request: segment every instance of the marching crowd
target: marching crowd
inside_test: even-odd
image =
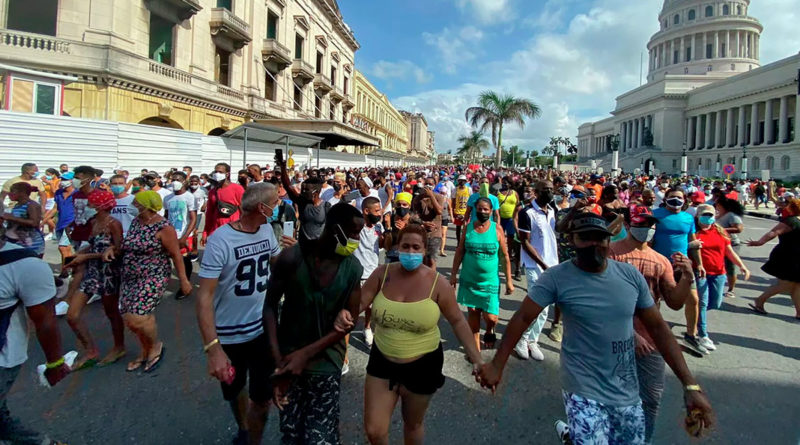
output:
[[[494,392],[510,354],[524,360],[544,360],[538,341],[550,317],[549,338],[561,344],[561,383],[567,422],[557,421],[556,430],[564,443],[651,443],[668,365],[684,386],[687,433],[698,438],[715,425],[711,403],[688,369],[678,343],[660,313],[661,302],[686,314],[682,345],[703,356],[717,349],[708,313],[735,296],[737,278],[751,276],[739,253],[742,248],[779,240],[762,269],[777,280],[750,306],[755,313],[766,314],[765,303],[779,293],[790,294],[800,320],[800,263],[792,259],[800,244],[800,195],[772,181],[715,181],[702,178],[622,174],[617,176],[532,169],[496,169],[473,166],[289,169],[279,153],[272,168],[251,164],[237,173],[221,162],[209,173],[197,174],[189,165],[164,172],[114,170],[112,176],[92,166],[48,168],[42,176],[36,164],[22,164],[20,175],[3,184],[0,203],[6,202],[0,229],[0,440],[26,444],[57,443],[10,417],[5,399],[27,356],[27,320],[31,320],[47,361],[45,376],[50,385],[81,369],[110,365],[126,357],[125,327],[133,333],[140,347],[124,370],[148,374],[162,365],[168,346],[159,339],[155,313],[174,273],[180,285],[170,295],[179,301],[193,296],[208,373],[219,381],[239,429],[234,443],[260,444],[270,404],[278,408],[282,444],[339,444],[339,399],[341,376],[349,370],[347,349],[350,333],[364,313],[363,338],[371,348],[364,387],[364,430],[370,444],[387,444],[393,410],[401,401],[404,443],[424,443],[424,416],[434,393],[444,384],[440,317],[445,317],[473,367],[476,381]],[[758,240],[742,240],[744,205],[774,205],[780,221]],[[83,318],[84,308],[98,298],[111,327],[113,349],[101,352]],[[502,294],[510,295],[525,275],[527,296],[498,339],[498,317]],[[64,362],[56,315],[64,315],[77,341],[79,356],[71,368]],[[448,254],[445,245],[450,224],[458,241],[451,270],[441,275],[436,261]],[[47,241],[58,245],[56,273],[42,260]],[[497,348],[493,359],[486,361],[480,350]]]

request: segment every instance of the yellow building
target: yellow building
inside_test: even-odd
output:
[[[391,104],[386,95],[379,91],[368,79],[363,73],[357,70],[354,77],[354,87],[355,107],[350,117],[350,124],[375,137],[380,141],[377,147],[356,147],[354,151],[365,154],[378,150],[394,153],[402,156],[406,154],[408,143],[408,123],[396,108]]]
[[[318,134],[336,133],[337,143],[353,139],[364,144],[377,144],[377,140],[348,125],[353,103],[354,54],[360,46],[342,17],[335,0],[5,0],[0,0],[0,73],[2,80],[2,108],[6,110],[66,115],[85,118],[157,125],[216,135],[252,119],[301,131],[312,121]]]

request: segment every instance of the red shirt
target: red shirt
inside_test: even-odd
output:
[[[206,222],[204,228],[204,235],[209,236],[218,228],[232,221],[237,221],[240,217],[240,213],[239,209],[244,191],[244,188],[240,185],[235,183],[231,183],[223,188],[213,188],[209,193],[207,203]],[[230,204],[237,206],[236,212],[229,217],[223,217],[218,210],[218,203],[221,201]]]
[[[737,191],[733,190],[725,195],[726,198],[734,200],[738,200],[739,196]]]
[[[715,227],[712,226],[705,230],[698,228],[696,235],[697,239],[701,240],[703,244],[700,250],[703,266],[708,275],[724,275],[726,271],[724,263],[727,248],[731,243],[730,239],[721,235]]]

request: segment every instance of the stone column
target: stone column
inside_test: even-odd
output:
[[[746,116],[746,106],[739,106],[738,123],[739,126],[738,131],[738,138],[737,142],[739,146],[745,143]]]
[[[714,58],[719,58],[721,57],[720,53],[719,40],[719,32],[714,32],[714,47],[713,54]]]
[[[696,43],[696,34],[692,33],[691,44],[691,52],[690,57],[691,55],[691,60],[696,60],[697,58]]]
[[[736,31],[735,40],[736,52],[734,56],[737,58],[741,58],[741,54],[740,35],[741,33],[738,31]]]
[[[768,99],[765,103],[765,122],[764,139],[763,143],[766,145],[769,144],[773,144],[774,135],[772,122],[773,120],[773,103],[772,99]]]
[[[705,130],[705,143],[704,148],[709,149],[713,148],[712,145],[712,124],[711,113],[707,113],[706,115]]]
[[[777,143],[785,143],[788,137],[788,97],[786,96],[780,97],[779,125],[779,132],[778,139]]]
[[[734,122],[733,118],[734,114],[734,108],[730,108],[727,110],[726,123],[726,134],[725,145],[732,147],[734,144]]]
[[[695,135],[695,149],[701,149],[703,141],[702,140],[702,115],[696,116]]]
[[[686,119],[686,127],[685,144],[688,149],[693,149],[693,140],[694,126],[693,119],[690,117]]]
[[[688,60],[684,60],[685,58],[685,36],[682,36],[681,39],[680,51],[679,58],[679,62],[685,62]]]
[[[673,64],[674,62],[674,58],[673,60],[674,54],[674,46],[675,42],[674,39],[670,39],[669,51],[668,60],[668,64]]]
[[[632,134],[631,121],[627,121],[626,124],[626,140],[625,149],[628,149],[632,147],[631,142],[632,144],[631,138]]]
[[[722,110],[716,112],[715,129],[715,137],[713,143],[713,147],[711,148],[718,147],[722,147]]]
[[[800,141],[800,95],[796,99],[796,107],[794,122],[795,126],[794,141],[796,142]]]
[[[731,57],[730,38],[730,30],[726,30],[725,33],[725,57]]]
[[[707,34],[705,31],[703,34],[703,44],[701,54],[701,59],[706,59],[706,55],[707,55],[706,51],[707,43]]]
[[[750,141],[750,145],[757,145],[758,141],[758,119],[759,115],[758,110],[758,102],[754,102],[751,107],[751,118]]]

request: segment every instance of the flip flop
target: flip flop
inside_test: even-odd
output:
[[[164,345],[162,345],[162,349],[159,355],[158,355],[152,359],[148,360],[143,372],[149,373],[157,369],[162,360],[165,353],[165,349],[166,349]]]
[[[136,371],[142,367],[142,365],[147,361],[145,360],[139,360],[135,362],[135,366],[131,367],[130,364],[126,368],[126,372],[132,372]]]
[[[760,308],[755,305],[751,303],[749,303],[748,306],[755,312],[762,315],[768,315],[768,312],[763,309],[764,308]]]
[[[92,358],[87,360],[78,367],[73,370],[82,370],[91,368],[97,365],[98,361],[96,358]]]
[[[99,367],[103,367],[108,366],[116,362],[127,354],[127,352],[125,351],[120,351],[115,355],[108,361],[104,361],[102,360],[98,362],[97,366]]]

